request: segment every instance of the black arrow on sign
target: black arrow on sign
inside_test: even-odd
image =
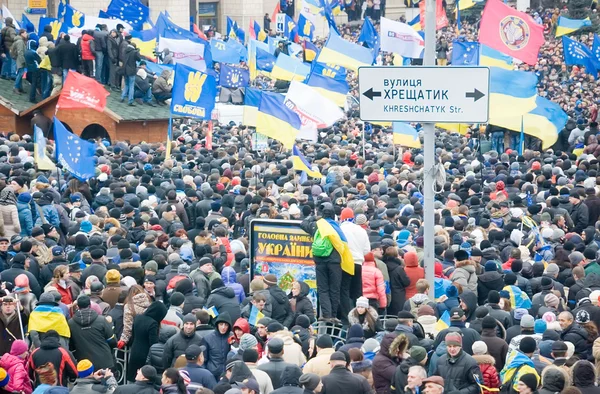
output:
[[[371,88],[362,94],[364,95],[364,96],[372,100],[373,100],[374,97],[381,97],[382,93],[380,92],[373,91],[373,88]]]
[[[476,89],[475,88],[473,92],[466,92],[465,96],[467,97],[465,98],[473,98],[475,103],[477,101],[484,96],[486,95],[480,91]]]

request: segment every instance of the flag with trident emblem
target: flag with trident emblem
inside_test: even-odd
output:
[[[232,66],[224,64],[221,64],[220,75],[220,83],[222,87],[234,88],[238,88],[247,87],[249,83],[250,77],[249,70],[243,69],[239,67]]]

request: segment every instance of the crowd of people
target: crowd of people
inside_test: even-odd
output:
[[[260,156],[252,150],[248,127],[216,123],[212,132],[213,151],[206,149],[207,122],[176,121],[171,157],[165,157],[165,144],[97,141],[97,176],[84,183],[64,173],[36,171],[32,138],[9,132],[0,137],[0,393],[47,394],[71,393],[256,394],[470,394],[597,393],[600,369],[600,263],[600,190],[596,80],[581,67],[563,65],[562,46],[550,36],[559,10],[534,12],[548,34],[537,66],[517,65],[538,75],[540,94],[560,103],[571,118],[551,150],[541,151],[538,139],[528,138],[523,153],[518,155],[507,130],[491,129],[505,143],[488,152],[477,151],[473,142],[484,134],[475,128],[464,136],[436,129],[436,154],[446,170],[435,200],[435,281],[425,281],[423,254],[423,156],[417,149],[396,153],[388,129],[360,122],[353,107],[345,119],[321,133],[317,143],[298,143],[306,158],[318,167],[324,178],[299,181],[290,156],[274,139]],[[54,37],[40,36],[37,50],[25,31],[16,31],[7,18],[2,34],[4,55],[1,77],[13,78],[18,92],[24,72],[41,81],[42,98],[52,86],[57,90],[69,69],[78,69],[117,90],[124,75],[123,101],[139,95],[150,103],[148,86],[138,89],[138,79],[152,78],[127,34],[102,28],[83,34],[80,44],[71,44],[67,34],[54,49]],[[252,219],[298,220],[312,238],[319,309],[309,298],[310,285],[297,279],[289,286],[271,273],[251,276],[249,234]],[[440,32],[439,64],[451,59],[453,39],[476,40],[476,27],[465,20],[459,32],[452,26]],[[149,86],[158,104],[169,100],[169,75],[161,75]],[[339,26],[345,39],[356,41],[359,27]],[[348,73],[353,96],[358,94],[355,75]],[[256,85],[271,88],[274,81],[259,77]],[[35,121],[50,127],[49,120],[37,113]],[[392,56],[383,54],[378,62],[392,65]],[[590,43],[594,35],[582,34],[580,40]],[[366,2],[368,9],[386,2]],[[51,68],[43,67],[46,52]],[[116,358],[125,358],[125,371]]]

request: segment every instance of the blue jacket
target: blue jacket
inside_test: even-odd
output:
[[[39,205],[42,210],[45,220],[54,227],[59,228],[60,226],[60,222],[58,213],[56,209],[53,205],[49,204],[47,205]],[[40,226],[45,223],[43,223],[39,216],[35,224],[36,226]]]
[[[189,363],[182,369],[188,372],[191,382],[198,383],[207,388],[211,390],[215,387],[217,383],[215,378],[211,372],[204,368],[194,363]]]
[[[215,330],[204,337],[206,348],[205,355],[204,353],[206,367],[213,375],[216,379],[220,379],[221,375],[225,370],[226,360],[227,355],[230,350],[230,345],[228,341],[232,326],[231,318],[228,312],[223,312],[218,315],[214,322]],[[218,328],[218,324],[222,322],[229,324],[229,330],[224,334],[220,334]]]
[[[18,211],[18,215],[21,228],[20,235],[25,236],[30,236],[33,226],[33,218],[30,205],[27,203],[17,202],[16,204]]]
[[[233,289],[235,293],[236,299],[240,304],[244,301],[245,297],[245,293],[242,285],[236,282],[236,274],[235,270],[231,267],[224,267],[221,273],[221,277],[225,285]]]

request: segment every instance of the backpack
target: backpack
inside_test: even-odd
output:
[[[329,239],[322,237],[318,229],[315,234],[312,246],[312,251],[314,256],[321,257],[326,257],[330,256],[333,251],[333,247]]]
[[[499,393],[500,394],[516,394],[516,390],[515,392],[514,387],[515,380],[521,368],[527,364],[521,364],[515,371],[510,380],[500,386]]]
[[[11,46],[10,49],[9,54],[12,59],[16,60],[18,56],[17,40],[15,40]]]
[[[421,304],[417,305],[412,299],[409,299],[410,311],[411,315],[412,313],[414,317],[418,315],[418,311],[421,306],[426,305],[426,303]]]

